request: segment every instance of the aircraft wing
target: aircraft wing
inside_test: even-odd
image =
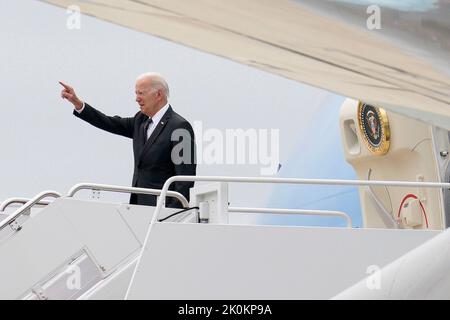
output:
[[[297,81],[325,89],[399,112],[450,130],[450,73],[448,65],[450,29],[445,17],[450,11],[448,1],[430,1],[430,9],[381,7],[381,29],[368,30],[366,20],[371,16],[366,11],[368,4],[360,0],[333,1],[251,0],[189,0],[94,0],[86,1],[64,0],[45,0],[45,2],[67,8],[72,5],[79,6],[82,13],[153,35],[226,58]],[[224,82],[224,90],[229,90],[232,84]],[[353,12],[353,20],[344,13]],[[134,49],[139,51],[139,42]],[[385,3],[390,1],[371,1]],[[115,41],[113,36],[108,41]]]

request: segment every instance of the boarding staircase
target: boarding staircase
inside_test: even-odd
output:
[[[269,183],[366,185],[381,183],[404,186],[408,182],[395,182],[233,177],[203,177],[179,176],[170,178],[161,190],[90,184],[77,184],[64,197],[53,191],[42,192],[32,199],[10,198],[0,206],[3,218],[0,222],[0,299],[50,300],[55,299],[327,299],[335,296],[368,276],[368,270],[374,266],[380,269],[439,235],[443,230],[381,229],[352,228],[350,218],[343,212],[314,210],[230,207],[227,196],[227,183]],[[347,223],[347,228],[251,225],[230,224],[227,218],[229,213],[292,214],[329,215],[342,217]],[[157,207],[143,206],[77,199],[77,192],[85,189],[120,192],[153,194],[159,196]],[[191,181],[214,182],[194,187],[191,191],[191,204],[179,193],[167,190],[174,181]],[[175,197],[187,208],[196,208],[188,211],[165,207],[165,197]],[[12,213],[7,213],[8,207],[18,203],[23,205]],[[429,184],[428,187],[449,188],[447,184]]]

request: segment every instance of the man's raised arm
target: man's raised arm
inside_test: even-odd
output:
[[[108,116],[92,107],[78,98],[73,88],[61,81],[59,83],[64,87],[61,93],[61,97],[67,100],[73,104],[75,109],[73,113],[75,116],[87,122],[96,127],[114,134],[116,134],[130,138],[133,138],[134,117],[123,118],[118,116]]]

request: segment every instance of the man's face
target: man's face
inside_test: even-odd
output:
[[[160,94],[159,90],[151,89],[151,81],[148,79],[139,79],[136,83],[135,90],[136,98],[136,102],[139,104],[141,112],[148,116],[153,116],[157,112],[158,104],[160,101]]]

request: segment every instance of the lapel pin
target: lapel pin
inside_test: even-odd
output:
[[[161,121],[161,124],[164,125],[164,123],[165,122]]]

